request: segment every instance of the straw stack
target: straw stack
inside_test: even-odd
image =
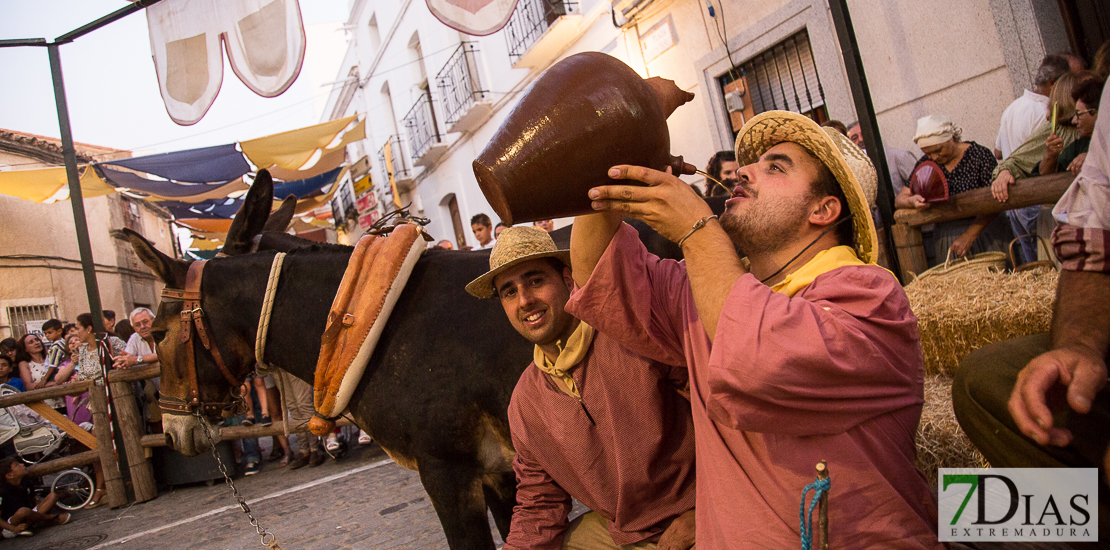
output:
[[[924,387],[925,402],[916,436],[917,459],[916,466],[926,477],[932,486],[937,486],[937,468],[982,468],[990,466],[957,423],[953,409],[951,395],[952,378],[944,375],[926,375]]]
[[[904,287],[913,311],[917,317],[927,375],[943,374],[951,377],[961,360],[974,350],[989,344],[1014,338],[1049,331],[1058,272],[1048,269],[1035,270],[1011,274],[980,270],[919,279]]]

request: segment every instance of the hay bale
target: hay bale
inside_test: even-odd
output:
[[[1037,269],[1014,274],[976,271],[916,280],[905,287],[911,308],[917,317],[927,375],[943,374],[951,376],[961,360],[974,350],[989,344],[1027,335],[1047,332],[1050,326],[1058,272],[1047,269]]]
[[[916,436],[916,445],[917,451],[916,466],[935,488],[937,481],[937,469],[941,467],[950,468],[985,468],[989,465],[958,424],[953,410],[951,394],[952,378],[944,375],[926,375],[924,387],[925,402]]]

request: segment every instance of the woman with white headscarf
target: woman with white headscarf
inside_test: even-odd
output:
[[[990,188],[992,180],[991,176],[997,162],[991,150],[975,142],[965,142],[961,140],[962,130],[944,115],[931,115],[919,119],[914,141],[925,155],[917,162],[933,161],[939,165],[948,183],[950,196],[981,188]],[[1013,234],[1004,218],[996,214],[992,214],[938,223],[934,231],[935,263],[943,262],[950,255],[956,257],[993,250],[1005,251]],[[906,186],[896,198],[896,208],[924,209],[930,205],[923,197],[912,193],[910,186]]]

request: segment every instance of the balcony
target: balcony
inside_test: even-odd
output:
[[[577,2],[562,0],[520,0],[514,13],[505,28],[505,33],[510,57],[513,61],[513,68],[534,68],[541,67],[552,61],[571,41],[577,34],[582,17]]]
[[[409,149],[412,153],[412,157],[416,166],[430,166],[447,151],[447,145],[443,143],[439,131],[432,102],[427,92],[424,92],[403,119],[402,123],[408,136]]]
[[[483,89],[479,81],[476,58],[477,46],[476,42],[462,42],[436,77],[436,82],[442,102],[442,111],[445,115],[445,123],[449,133],[459,132],[464,133],[474,130],[487,120],[492,112],[492,103],[489,99],[489,92]]]
[[[387,186],[391,176],[396,184],[399,192],[410,191],[414,182],[413,173],[405,157],[401,137],[397,135],[392,135],[379,151],[378,157],[382,172],[383,180]]]

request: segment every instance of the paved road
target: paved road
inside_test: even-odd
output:
[[[434,511],[416,473],[397,466],[375,445],[355,450],[339,462],[330,460],[318,467],[290,471],[268,462],[259,475],[234,479],[260,523],[273,532],[284,550],[381,549],[447,549],[447,544]],[[3,550],[68,550],[211,549],[258,550],[264,548],[223,482],[209,487],[202,483],[165,490],[153,501],[116,509],[100,508],[76,511],[69,525],[47,528],[33,536],[0,541]],[[491,529],[499,545],[501,538]]]

